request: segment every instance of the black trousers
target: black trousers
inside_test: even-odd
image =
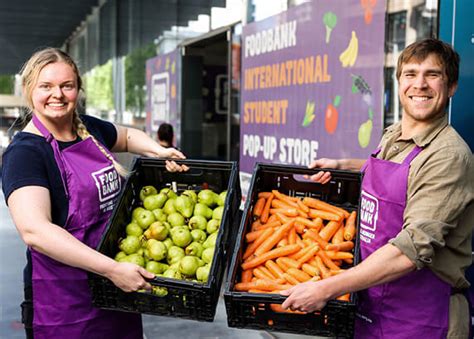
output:
[[[26,336],[27,339],[34,339],[33,332],[33,295],[32,286],[26,286],[25,284],[24,291],[24,300],[21,304],[21,310],[22,318],[21,320],[24,325]]]

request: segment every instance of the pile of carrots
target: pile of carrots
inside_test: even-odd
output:
[[[246,246],[243,256],[241,279],[235,286],[235,290],[257,293],[277,293],[302,282],[320,280],[344,272],[343,263],[352,264],[353,260],[354,239],[356,232],[356,211],[349,212],[344,209],[314,198],[308,197],[301,198],[288,196],[276,190],[269,192],[260,192],[252,210],[253,220],[250,231],[245,235]],[[281,311],[281,305],[272,304],[272,310]],[[349,301],[349,294],[336,298],[340,300]]]

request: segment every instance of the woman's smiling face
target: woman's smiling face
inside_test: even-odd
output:
[[[404,112],[404,117],[414,122],[428,122],[433,120],[445,113],[446,106],[450,96],[454,95],[456,84],[448,88],[448,80],[445,69],[438,59],[436,55],[430,54],[426,59],[420,62],[413,61],[403,64],[401,74],[399,80],[399,96]]]
[[[49,120],[54,120],[64,118],[72,115],[76,107],[79,92],[77,79],[77,75],[71,66],[63,62],[55,62],[47,65],[40,71],[32,92],[32,101],[35,113]]]

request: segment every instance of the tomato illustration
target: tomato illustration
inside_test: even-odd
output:
[[[333,134],[337,128],[339,115],[337,108],[340,104],[341,98],[338,94],[334,99],[333,103],[328,104],[325,113],[325,127],[326,131],[330,134]]]

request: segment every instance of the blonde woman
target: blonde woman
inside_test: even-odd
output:
[[[24,96],[30,110],[25,119],[26,126],[15,137],[3,156],[3,173],[2,178],[4,195],[14,222],[28,249],[27,253],[28,261],[25,271],[25,300],[22,305],[26,332],[28,338],[143,338],[140,314],[102,310],[93,307],[87,281],[87,271],[107,277],[117,286],[126,292],[152,288],[146,280],[155,276],[135,264],[119,263],[95,251],[122,185],[122,178],[127,172],[113,157],[112,152],[130,152],[148,156],[183,159],[182,153],[172,148],[164,148],[139,130],[117,126],[93,117],[77,115],[77,105],[82,83],[76,64],[66,53],[54,48],[47,48],[34,54],[24,66],[21,73]],[[168,170],[179,171],[186,169],[169,160],[167,166]]]

